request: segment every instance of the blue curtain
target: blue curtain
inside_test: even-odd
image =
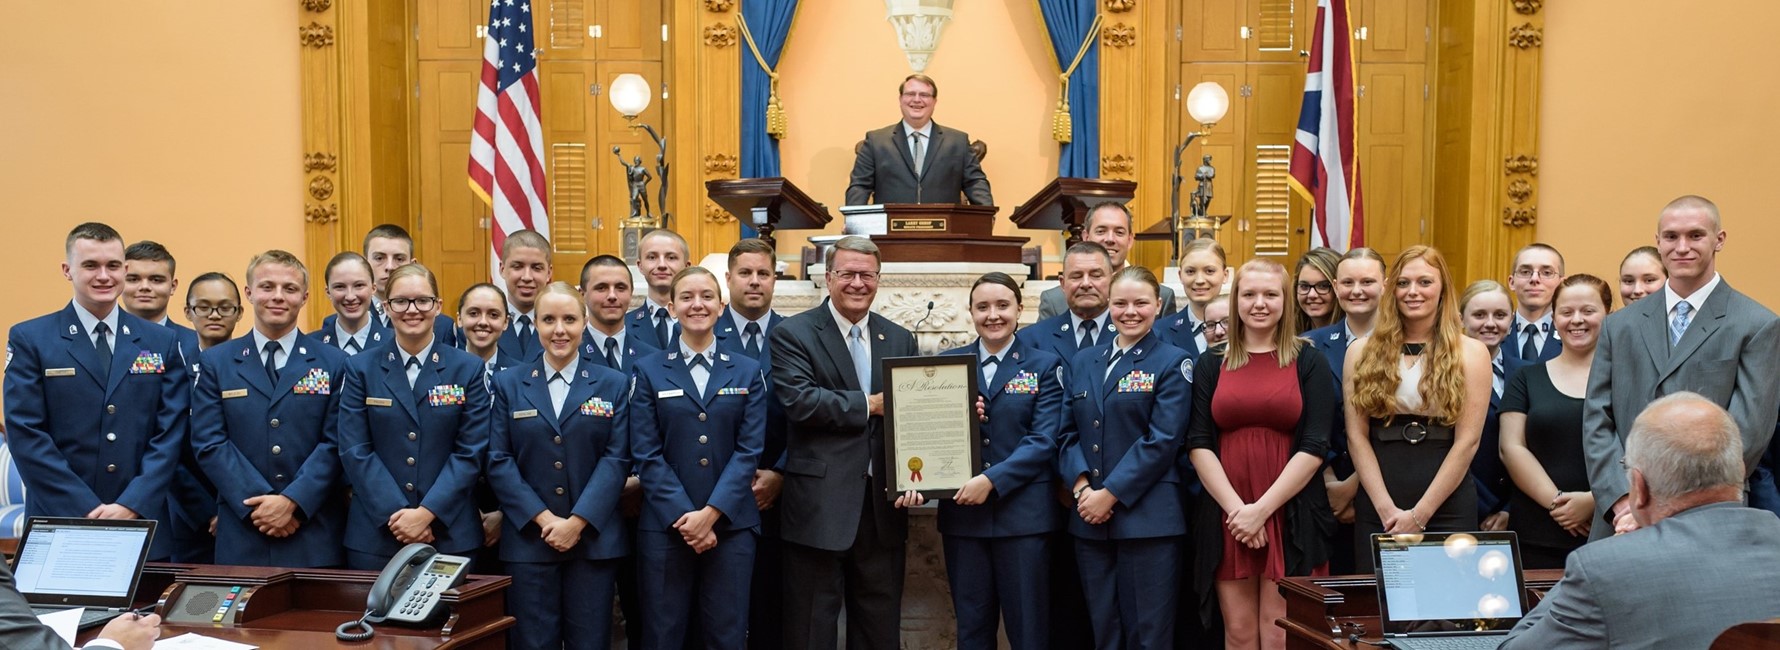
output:
[[[1061,144],[1059,176],[1097,178],[1099,171],[1099,47],[1096,38],[1069,80],[1068,91],[1072,122],[1072,142]],[[1036,0],[1060,69],[1065,69],[1073,60],[1096,16],[1098,2],[1078,0]]]
[[[772,177],[781,175],[779,142],[767,134],[765,120],[770,90],[770,77],[761,68],[751,53],[744,50],[741,57],[741,124],[739,174],[741,178]],[[742,0],[741,12],[765,62],[776,69],[787,42],[799,0]],[[754,237],[758,234],[747,219],[740,219],[742,238]]]

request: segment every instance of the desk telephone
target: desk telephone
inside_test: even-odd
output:
[[[414,626],[423,626],[433,621],[442,610],[441,594],[464,581],[470,560],[464,557],[440,554],[430,545],[415,543],[405,547],[391,559],[370,589],[365,613],[360,619],[342,624],[336,631],[337,638],[347,641],[363,641],[375,635],[370,623],[392,622]],[[350,631],[356,627],[362,631]]]

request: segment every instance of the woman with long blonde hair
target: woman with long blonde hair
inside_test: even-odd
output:
[[[1490,354],[1482,343],[1466,337],[1458,314],[1458,299],[1443,256],[1431,246],[1413,246],[1403,251],[1392,266],[1373,333],[1354,342],[1345,359],[1346,423],[1350,452],[1361,481],[1360,498],[1356,498],[1356,570],[1371,572],[1370,536],[1375,533],[1475,530],[1478,524],[1475,489],[1468,468],[1478,446],[1491,388]]]

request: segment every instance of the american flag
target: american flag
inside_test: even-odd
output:
[[[1289,183],[1314,205],[1312,246],[1325,246],[1343,251],[1364,245],[1363,215],[1355,136],[1355,84],[1347,0],[1318,0],[1317,11],[1301,110],[1289,166]]]
[[[530,0],[490,0],[490,17],[487,26],[483,66],[470,152],[469,183],[473,190],[493,208],[491,274],[499,283],[500,253],[507,235],[526,228],[550,236],[546,202],[546,179],[543,159],[536,50],[534,44]]]

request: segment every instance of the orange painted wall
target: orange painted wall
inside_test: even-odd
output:
[[[1017,230],[1006,220],[1011,211],[1057,175],[1058,145],[1050,136],[1050,122],[1057,92],[1057,65],[1032,0],[966,0],[955,3],[954,13],[924,73],[934,78],[941,91],[934,118],[937,123],[964,131],[990,148],[983,165],[1000,211],[998,234],[1014,233],[1035,238],[1054,250],[1061,237],[1046,232]],[[912,71],[880,2],[869,0],[803,0],[780,66],[780,93],[789,117],[789,137],[781,142],[782,173],[817,200],[827,204],[835,219],[830,232],[840,232],[839,212],[854,159],[853,147],[867,132],[899,121],[896,87]],[[782,253],[794,256],[803,238],[784,237]]]
[[[0,107],[0,123],[9,125],[0,157],[0,196],[6,196],[6,235],[0,246],[0,277],[8,278],[0,319],[5,326],[63,307],[73,292],[59,271],[65,234],[77,223],[95,219],[115,226],[128,242],[154,238],[175,255],[182,284],[173,304],[184,305],[184,281],[210,270],[224,271],[239,281],[252,253],[276,247],[300,253],[304,242],[301,212],[297,2],[188,0],[176,11],[163,4],[103,2],[8,3],[8,21],[21,27],[0,41],[0,85],[8,89]]]
[[[1780,239],[1772,189],[1780,175],[1780,150],[1774,146],[1773,110],[1780,105],[1780,87],[1769,68],[1773,25],[1780,22],[1780,4],[1767,0],[1733,0],[1679,4],[1654,0],[1618,0],[1585,2],[1547,2],[1541,106],[1538,237],[1565,252],[1570,271],[1616,276],[1619,259],[1633,247],[1653,243],[1659,210],[1670,200],[1684,194],[1700,194],[1718,203],[1728,236],[1718,267],[1728,283],[1772,308],[1780,308],[1780,285],[1769,280],[1773,244]]]

